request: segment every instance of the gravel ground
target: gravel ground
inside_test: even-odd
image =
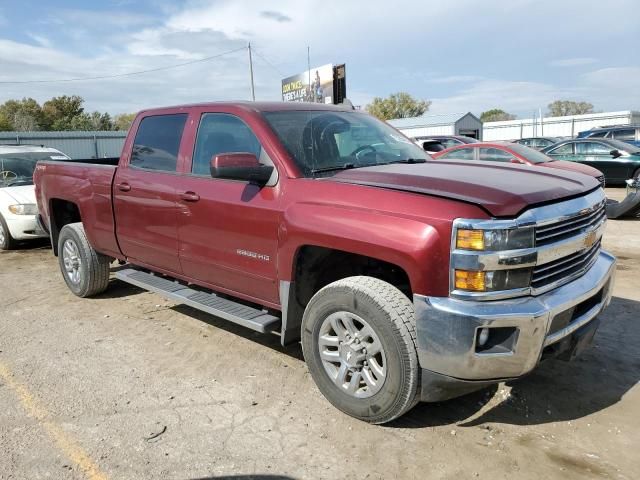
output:
[[[0,253],[0,281],[4,287],[0,309],[0,479],[94,479],[221,478],[402,478],[579,479],[587,478],[640,479],[640,302],[640,221],[610,221],[604,243],[619,259],[614,298],[593,346],[576,362],[549,361],[525,378],[440,404],[421,404],[403,418],[388,426],[370,426],[345,416],[327,404],[312,382],[297,346],[282,350],[276,337],[262,336],[114,280],[107,292],[96,299],[77,299],[66,288],[47,244],[29,244],[16,251]],[[621,189],[610,189],[612,197],[621,197]]]

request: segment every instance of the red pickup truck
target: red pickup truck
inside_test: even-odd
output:
[[[403,414],[419,401],[441,401],[502,380],[525,376],[545,357],[571,358],[592,340],[601,312],[610,300],[616,259],[600,248],[605,221],[605,196],[596,179],[576,173],[464,160],[427,162],[428,155],[399,132],[367,114],[340,107],[294,103],[212,103],[147,110],[137,115],[115,165],[42,161],[36,167],[35,180],[41,227],[49,232],[66,284],[79,297],[93,296],[108,288],[111,273],[117,278],[258,331],[280,335],[283,345],[301,340],[305,359],[318,387],[331,403],[346,413],[372,423],[385,423]],[[112,261],[122,264],[111,272]]]

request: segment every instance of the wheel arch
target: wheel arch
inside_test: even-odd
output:
[[[80,209],[76,203],[68,200],[57,198],[51,198],[49,201],[49,225],[51,241],[54,255],[58,256],[58,241],[60,232],[65,225],[72,223],[82,222],[82,217]]]

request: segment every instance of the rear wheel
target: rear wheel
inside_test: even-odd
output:
[[[419,369],[416,350],[414,309],[411,301],[394,286],[373,277],[358,276],[346,278],[332,283],[316,293],[305,309],[302,328],[302,344],[305,359],[314,380],[325,397],[336,407],[351,416],[371,423],[382,424],[399,417],[415,405],[419,383]]]
[[[0,250],[10,250],[16,247],[16,242],[13,238],[3,217],[0,215]]]
[[[60,232],[58,241],[59,263],[64,280],[71,291],[79,297],[89,297],[100,293],[107,289],[109,280],[111,259],[95,251],[88,241],[82,223],[72,223],[64,226]]]

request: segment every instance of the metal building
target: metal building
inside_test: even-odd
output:
[[[411,138],[428,135],[463,135],[481,139],[482,137],[482,123],[473,113],[466,113],[441,114],[388,120],[388,123],[399,130],[406,135]]]
[[[483,132],[482,137],[485,141],[502,140],[511,140],[530,137],[541,136],[564,137],[575,137],[580,132],[593,128],[614,125],[625,125],[640,123],[640,112],[634,111],[620,111],[568,116],[554,117],[531,118],[507,121],[487,122],[483,123]]]
[[[120,156],[127,132],[123,131],[40,131],[38,132],[0,132],[0,144],[9,145],[41,145],[57,149],[74,159],[116,157]]]

